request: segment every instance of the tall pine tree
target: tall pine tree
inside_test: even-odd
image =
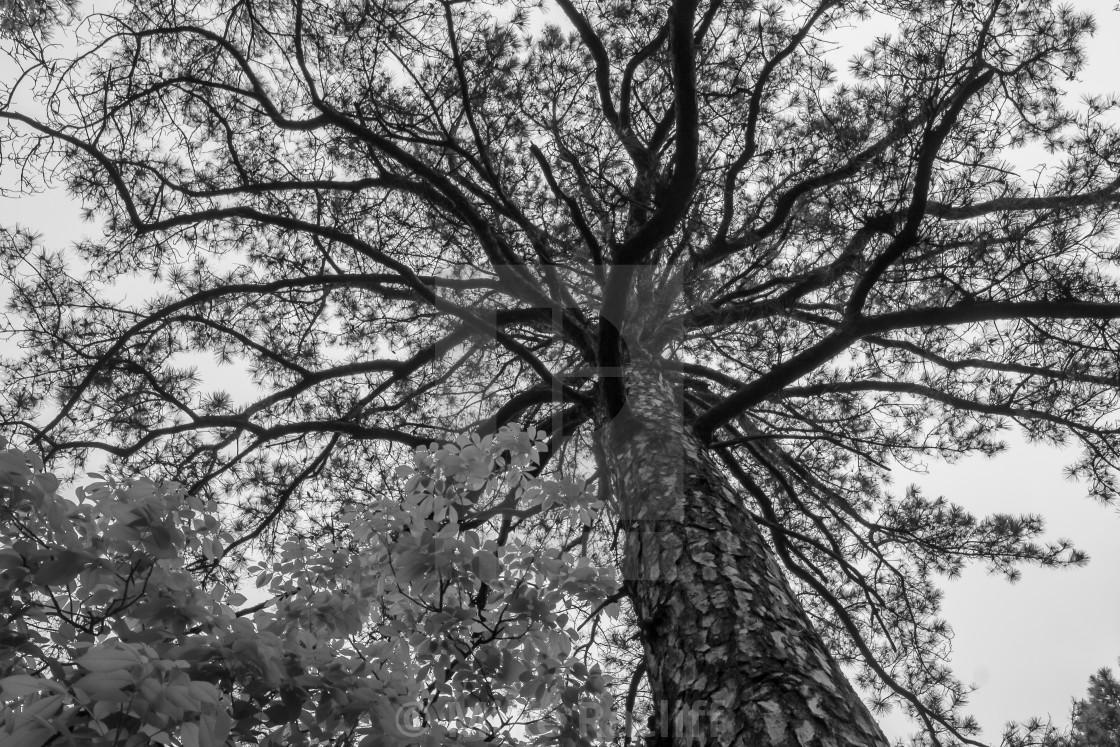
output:
[[[823,0],[811,3],[623,0],[489,3],[442,0],[137,0],[90,12],[60,48],[26,36],[7,46],[21,73],[5,80],[4,166],[31,187],[64,184],[104,230],[69,252],[40,251],[26,231],[5,234],[10,327],[23,351],[4,365],[3,427],[54,459],[83,459],[93,450],[222,502],[234,537],[224,567],[287,536],[346,541],[336,516],[350,504],[380,500],[388,467],[408,448],[517,420],[550,436],[553,468],[593,477],[607,510],[568,531],[516,498],[459,520],[502,541],[516,531],[552,532],[556,542],[616,563],[634,627],[599,640],[629,678],[618,694],[628,703],[649,695],[654,739],[666,744],[882,746],[887,742],[840,667],[846,664],[873,703],[900,702],[931,734],[972,743],[976,726],[961,710],[968,690],[946,668],[949,628],[939,617],[936,579],[977,561],[1013,578],[1020,564],[1066,565],[1084,559],[1065,542],[1041,542],[1038,516],[974,516],[962,505],[890,485],[891,467],[999,451],[998,431],[1015,424],[1037,441],[1078,441],[1084,455],[1071,469],[1098,499],[1114,499],[1120,446],[1116,423],[1120,303],[1112,229],[1118,210],[1120,144],[1106,97],[1070,109],[1060,86],[1079,71],[1092,19],[1044,0]],[[843,83],[832,66],[834,40],[872,18],[892,28],[855,57]],[[1004,157],[1027,145],[1053,152],[1044,170],[1019,173]],[[239,392],[218,391],[193,366],[216,358]],[[150,277],[149,293],[112,287],[126,275]]]

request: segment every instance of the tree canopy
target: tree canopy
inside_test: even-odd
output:
[[[1085,698],[1074,702],[1072,714],[1071,734],[1068,741],[1069,747],[1093,747],[1097,745],[1116,744],[1120,739],[1120,682],[1108,667],[1103,667],[1090,677],[1088,692]]]
[[[1071,711],[1071,722],[1068,729],[1057,729],[1050,723],[1035,719],[1024,724],[1013,724],[1005,731],[1005,741],[1008,747],[1108,747],[1117,743],[1120,738],[1120,683],[1109,668],[1103,667],[1089,677],[1089,686],[1085,699],[1073,699]]]
[[[601,667],[581,660],[576,610],[598,607],[615,591],[614,573],[545,543],[514,538],[501,544],[476,532],[458,532],[454,515],[468,505],[488,505],[512,490],[527,501],[576,513],[594,509],[594,501],[579,484],[532,478],[526,473],[540,458],[541,442],[508,427],[495,436],[416,451],[412,464],[400,465],[401,497],[347,513],[353,541],[349,547],[285,542],[271,560],[249,569],[254,587],[267,595],[258,605],[223,584],[200,584],[189,568],[190,555],[217,558],[231,537],[220,529],[214,506],[172,484],[158,486],[145,478],[101,479],[78,488],[73,501],[60,494],[59,481],[34,454],[0,450],[0,610],[6,615],[0,649],[0,732],[4,747],[40,747],[45,744],[202,747],[236,744],[282,745],[354,743],[359,745],[545,743],[570,734],[603,742],[612,734],[612,710]]]
[[[389,501],[392,470],[413,448],[517,423],[549,444],[533,474],[586,477],[603,508],[567,521],[518,492],[462,507],[456,526],[500,545],[536,537],[617,572],[625,602],[620,625],[598,625],[603,609],[583,609],[584,655],[602,659],[621,703],[658,705],[677,715],[705,701],[725,709],[726,744],[829,744],[828,728],[857,744],[885,744],[839,670],[845,665],[874,707],[901,704],[935,740],[976,743],[965,688],[946,667],[950,629],[940,617],[937,580],[978,562],[1014,580],[1021,564],[1070,565],[1086,559],[1066,540],[1045,540],[1040,516],[975,516],[963,505],[892,482],[898,468],[1000,450],[1000,431],[1014,425],[1036,441],[1080,444],[1083,455],[1069,470],[1096,499],[1116,500],[1119,296],[1113,235],[1120,185],[1113,97],[1067,102],[1061,86],[1080,72],[1092,18],[1048,1],[837,0],[763,3],[715,0],[504,2],[310,0],[171,3],[140,0],[86,13],[58,47],[25,33],[5,46],[19,73],[4,82],[2,156],[27,190],[60,183],[85,205],[98,234],[60,252],[13,226],[4,232],[3,275],[10,288],[8,327],[22,352],[4,362],[0,422],[14,441],[79,466],[94,452],[214,507],[230,540],[190,566],[203,581],[230,580],[289,540],[312,547],[354,543],[350,512]],[[848,29],[875,18],[892,26],[838,72],[833,49]],[[1023,173],[1007,160],[1013,150],[1042,147],[1050,154],[1045,168]],[[150,279],[142,294],[113,282],[132,275]],[[501,597],[478,594],[479,615]]]

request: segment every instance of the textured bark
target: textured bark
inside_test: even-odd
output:
[[[673,382],[647,362],[627,371],[627,410],[600,432],[627,533],[623,569],[642,628],[648,676],[657,711],[654,745],[753,747],[884,747],[889,743],[811,625],[757,526],[717,465],[682,420]]]

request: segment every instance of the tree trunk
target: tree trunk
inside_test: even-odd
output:
[[[671,375],[647,362],[627,370],[627,409],[599,432],[626,533],[623,572],[640,624],[655,712],[653,745],[744,747],[887,747],[887,740],[825,646],[791,590],[759,528],[719,468],[684,423]]]

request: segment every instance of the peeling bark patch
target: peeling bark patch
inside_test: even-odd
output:
[[[800,724],[797,728],[795,732],[799,744],[803,747],[812,747],[813,743],[813,738],[817,731],[811,722],[806,721]]]
[[[786,743],[786,723],[784,718],[778,713],[773,712],[768,709],[764,717],[765,728],[771,745],[781,745]]]

